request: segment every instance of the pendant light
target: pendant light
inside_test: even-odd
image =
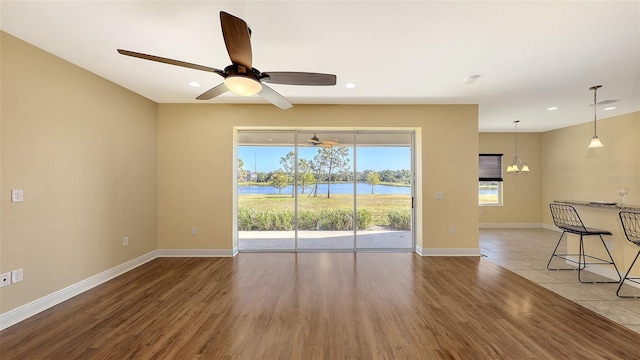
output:
[[[515,156],[512,162],[507,168],[506,172],[516,174],[523,172],[530,172],[528,165],[519,158],[518,153],[517,127],[520,120],[516,120],[512,122],[516,123],[515,124]]]
[[[589,90],[593,90],[594,94],[594,101],[593,105],[594,115],[594,133],[590,143],[588,147],[590,148],[594,148],[603,147],[603,145],[597,135],[596,130],[596,119],[597,121],[596,115],[597,93],[597,89],[603,86],[601,85],[596,85],[591,87],[590,86]]]

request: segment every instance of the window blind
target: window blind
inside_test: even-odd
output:
[[[479,181],[503,181],[502,174],[502,160],[503,154],[479,154]]]

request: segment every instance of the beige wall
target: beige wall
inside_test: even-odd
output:
[[[477,156],[478,142],[476,105],[374,106],[352,106],[298,105],[286,111],[266,105],[158,104],[158,248],[163,249],[233,249],[233,186],[234,180],[233,141],[234,127],[251,126],[265,126],[295,129],[312,127],[354,129],[401,127],[419,128],[424,137],[418,165],[421,170],[422,179],[421,198],[422,212],[420,216],[422,225],[417,231],[424,240],[418,245],[424,248],[444,249],[459,248],[478,248],[477,183]],[[435,200],[437,190],[445,193],[444,200]],[[198,227],[198,236],[191,236],[191,227]],[[448,235],[451,226],[456,228],[456,235]]]
[[[598,120],[598,135],[605,147],[589,150],[588,145],[593,134],[593,123],[587,123],[547,132],[542,135],[543,163],[543,179],[542,211],[544,225],[548,228],[555,228],[549,210],[549,203],[555,200],[592,200],[621,201],[621,197],[616,193],[618,189],[624,187],[629,188],[629,193],[626,197],[626,204],[640,204],[640,112]],[[576,209],[586,226],[604,229],[612,232],[612,236],[604,236],[619,271],[624,274],[631,264],[638,249],[627,241],[616,209],[602,209],[578,205]],[[606,254],[600,246],[590,240],[584,243],[588,253],[605,258]],[[593,270],[614,278],[613,270],[609,267],[598,266]]]
[[[2,32],[1,39],[2,82],[1,87],[1,216],[0,273],[24,268],[24,281],[0,289],[0,313],[28,303],[156,249],[156,128],[157,104]],[[24,189],[24,203],[10,203],[10,189]],[[123,236],[129,236],[129,246],[122,247]]]
[[[630,204],[640,204],[640,112],[599,120],[597,125],[598,135],[605,147],[589,150],[588,145],[593,134],[593,123],[587,123],[542,133],[542,182],[543,190],[542,199],[543,223],[553,225],[548,207],[549,203],[555,200],[596,200],[621,201],[616,189],[623,187],[630,188],[625,201]]]
[[[515,156],[515,140],[514,133],[479,133],[479,153],[503,153],[503,206],[479,206],[479,222],[481,227],[486,226],[540,227],[542,220],[541,206],[542,196],[542,152],[541,145],[542,133],[530,133],[518,132],[518,156],[529,165],[531,172],[515,175],[506,173],[506,168]]]
[[[157,249],[233,249],[234,128],[240,126],[277,126],[289,128],[324,128],[357,129],[398,127],[413,128],[425,136],[417,156],[422,183],[417,200],[421,225],[416,231],[422,240],[418,245],[426,249],[478,249],[477,186],[477,105],[381,106],[328,106],[298,105],[286,112],[270,105],[157,104],[7,34],[1,32],[1,63],[2,67],[0,135],[2,180],[0,192],[0,273],[24,268],[24,281],[0,289],[0,314],[15,309]],[[25,190],[25,202],[10,203],[10,188]],[[437,190],[445,193],[444,200],[435,200]],[[190,227],[199,227],[198,236],[191,236]],[[129,237],[129,247],[121,246],[124,235]],[[455,235],[449,235],[449,227],[456,227]]]

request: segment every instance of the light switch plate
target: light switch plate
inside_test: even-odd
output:
[[[23,269],[21,268],[13,271],[12,272],[12,283],[16,283],[22,281],[23,279]]]
[[[11,202],[15,203],[22,202],[23,202],[24,197],[23,196],[23,190],[21,189],[12,189],[11,192]]]

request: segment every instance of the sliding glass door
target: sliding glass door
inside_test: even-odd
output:
[[[291,251],[296,249],[295,232],[295,194],[294,189],[295,159],[295,131],[240,131],[238,135],[237,158],[238,167],[237,203],[238,245],[239,251],[255,250],[272,251],[282,250]]]
[[[356,247],[360,250],[402,249],[411,250],[414,246],[412,232],[413,212],[412,177],[412,134],[405,132],[357,132],[356,137],[356,154],[357,198],[356,204],[360,225],[357,230],[356,237]]]
[[[353,133],[309,132],[298,132],[298,153],[299,157],[298,178],[299,189],[297,213],[298,245],[298,250],[354,250],[354,201],[353,162]]]
[[[237,199],[238,247],[240,251],[411,251],[414,247],[413,232],[412,131],[395,131],[256,131],[238,131],[238,172]]]

